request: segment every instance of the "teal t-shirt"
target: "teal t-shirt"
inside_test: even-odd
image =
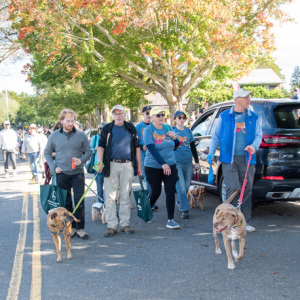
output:
[[[143,121],[136,125],[136,128],[139,139],[139,145],[145,145],[144,140],[144,132],[145,128],[149,126],[151,124],[148,124]],[[141,156],[142,164],[144,163],[145,155],[146,155],[146,151],[142,150],[141,151]]]
[[[194,137],[191,130],[185,126],[183,130],[179,130],[175,125],[174,130],[174,131],[176,135],[180,142],[180,146],[178,147],[176,151],[174,151],[175,155],[176,163],[187,163],[192,162],[192,154],[190,146],[190,143],[194,141]]]
[[[172,127],[165,124],[162,129],[158,129],[151,123],[144,131],[144,141],[145,145],[151,144],[155,144],[156,149],[163,158],[168,165],[170,166],[176,163],[175,159],[174,150],[175,143],[167,134],[168,131],[174,131]],[[152,155],[149,150],[147,150],[145,159],[144,164],[147,167],[155,168],[160,170],[162,167],[156,160]]]
[[[246,130],[245,123],[246,111],[242,112],[244,113],[240,113],[234,112],[236,125],[236,138],[234,155],[240,155],[238,156],[245,155],[246,155],[246,150],[245,152],[246,144]]]

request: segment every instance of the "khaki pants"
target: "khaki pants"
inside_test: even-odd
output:
[[[129,226],[130,216],[131,203],[131,199],[129,199],[129,193],[132,187],[132,183],[134,178],[134,172],[132,162],[122,163],[110,162],[110,177],[104,177],[105,208],[106,210],[105,214],[108,228],[112,228],[117,229],[118,221],[116,213],[116,200],[118,188],[120,191],[120,204],[119,213],[120,227]]]

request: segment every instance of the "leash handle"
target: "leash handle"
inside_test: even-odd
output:
[[[92,184],[95,180],[98,174],[98,172],[94,177],[90,184],[89,185],[80,199],[72,213],[73,216],[75,212],[84,198],[88,191],[91,187]]]
[[[245,189],[247,182],[247,175],[250,163],[250,162],[252,158],[251,150],[248,147],[248,152],[249,156],[248,160],[247,167],[246,171],[245,176],[242,187],[239,200],[238,203],[238,209],[239,209],[242,203],[245,190]]]

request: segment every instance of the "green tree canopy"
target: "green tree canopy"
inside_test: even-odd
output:
[[[234,0],[166,0],[162,1],[132,0],[106,0],[102,1],[84,0],[57,0],[47,1],[33,0],[29,1],[12,0],[11,11],[11,19],[19,33],[19,39],[28,52],[39,55],[42,60],[48,64],[57,57],[62,58],[66,55],[72,56],[72,61],[66,56],[63,60],[65,69],[76,77],[87,71],[88,65],[86,59],[91,57],[98,62],[105,61],[111,70],[130,84],[146,92],[160,93],[167,101],[172,111],[181,107],[183,98],[193,88],[207,77],[217,75],[220,68],[236,76],[253,68],[258,58],[268,56],[274,48],[273,37],[270,31],[275,19],[282,21],[286,20],[280,8],[282,4],[291,2],[291,0],[271,0],[267,1],[255,0],[238,1]]]

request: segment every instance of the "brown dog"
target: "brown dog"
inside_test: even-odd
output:
[[[61,262],[61,239],[59,233],[63,234],[66,244],[67,254],[67,258],[70,259],[72,258],[71,251],[71,224],[73,221],[77,222],[81,222],[73,216],[68,210],[62,207],[58,207],[58,208],[50,210],[47,217],[47,224],[54,241],[57,253],[57,262]]]
[[[230,239],[231,241],[232,253],[237,263],[240,260],[244,257],[244,253],[246,233],[246,221],[241,211],[236,209],[233,205],[229,204],[236,196],[240,192],[237,190],[227,201],[219,205],[216,209],[213,218],[213,233],[215,240],[216,250],[216,254],[222,254],[219,244],[218,233],[222,233],[228,261],[228,269],[235,269],[235,267],[231,253],[230,244]],[[235,246],[235,241],[237,238],[239,241],[239,255]]]
[[[190,200],[190,207],[193,208],[197,207],[197,202],[199,201],[201,209],[202,210],[204,210],[204,196],[206,195],[206,191],[205,187],[201,186],[191,185],[188,191],[187,196],[188,200]]]

